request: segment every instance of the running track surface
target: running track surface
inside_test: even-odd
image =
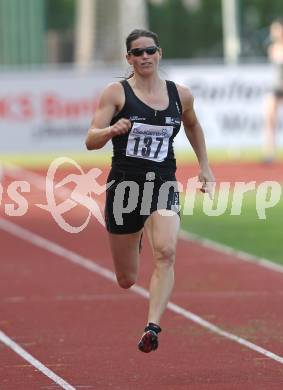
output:
[[[162,324],[163,331],[160,337],[160,347],[156,353],[143,354],[137,350],[136,345],[145,324],[147,309],[147,300],[130,290],[122,290],[112,281],[87,269],[72,263],[68,259],[50,251],[51,242],[113,271],[105,230],[93,217],[87,228],[80,234],[71,235],[59,228],[48,213],[35,207],[34,203],[45,203],[44,193],[31,184],[31,193],[26,195],[30,205],[28,212],[24,217],[6,217],[3,206],[8,199],[5,189],[12,179],[28,180],[22,171],[12,177],[8,174],[4,180],[4,192],[1,209],[3,226],[10,226],[11,232],[0,229],[0,330],[74,389],[124,390],[182,390],[278,390],[283,388],[283,364],[226,338],[209,331],[180,315],[167,309]],[[241,261],[235,257],[204,247],[197,243],[179,240],[176,267],[176,284],[171,301],[215,325],[279,356],[283,357],[283,274],[249,263]],[[62,389],[60,385],[30,364],[0,341],[0,390]],[[214,170],[219,179],[228,181],[273,180],[282,180],[283,166],[279,164],[268,167],[253,165],[216,166]],[[141,258],[141,264],[138,285],[147,289],[152,268],[152,262],[148,244],[145,240]],[[46,248],[36,246],[27,230],[49,240]],[[180,169],[178,178],[183,181],[197,173],[196,167]],[[69,219],[80,225],[85,216],[78,206]],[[26,239],[15,236],[16,227],[25,228]]]

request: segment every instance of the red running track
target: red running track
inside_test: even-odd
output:
[[[0,329],[46,366],[77,389],[114,389],[223,390],[278,390],[283,388],[283,365],[276,361],[225,338],[210,332],[180,315],[167,311],[162,322],[163,332],[160,337],[160,347],[157,352],[147,355],[140,353],[136,346],[146,319],[147,301],[133,292],[119,289],[114,283],[49,251],[1,230],[0,235],[1,254],[0,267]],[[283,313],[282,308],[283,274],[240,261],[234,257],[210,250],[195,243],[180,241],[178,247],[176,270],[176,284],[171,301],[215,324],[278,355],[283,356]],[[9,219],[13,223],[50,240],[107,268],[112,269],[106,234],[103,228],[93,219],[87,229],[77,235],[71,235],[61,230],[47,213],[32,206],[25,217]],[[0,390],[24,390],[61,388],[0,342]],[[152,267],[152,262],[148,246],[145,242],[141,260],[141,266],[138,284],[147,288]],[[43,194],[33,188],[29,203],[40,202],[44,203]],[[78,221],[81,215],[78,211],[73,217]]]

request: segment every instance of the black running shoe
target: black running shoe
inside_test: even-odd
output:
[[[158,335],[161,331],[161,329],[158,325],[150,323],[144,330],[145,332],[141,338],[138,345],[139,350],[145,353],[149,353],[149,352],[157,350],[158,346]]]

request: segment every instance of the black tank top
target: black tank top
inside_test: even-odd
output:
[[[113,148],[112,167],[133,172],[139,172],[154,171],[170,173],[176,171],[176,162],[173,147],[173,141],[180,129],[181,123],[182,108],[178,92],[175,83],[166,80],[167,91],[169,98],[169,106],[164,110],[156,110],[147,105],[137,97],[127,80],[121,81],[125,94],[125,103],[122,109],[117,115],[112,118],[111,125],[115,124],[120,118],[125,118],[130,120],[132,124],[131,128],[127,134],[117,136],[112,138]]]

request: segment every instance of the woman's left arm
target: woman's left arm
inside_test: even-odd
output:
[[[194,108],[194,99],[192,95],[188,89],[179,85],[177,86],[183,109],[182,119],[186,135],[197,157],[199,163],[200,169],[199,179],[202,184],[202,192],[208,192],[212,199],[214,184],[215,186],[215,179],[209,165],[206,147],[204,133],[196,115]]]

